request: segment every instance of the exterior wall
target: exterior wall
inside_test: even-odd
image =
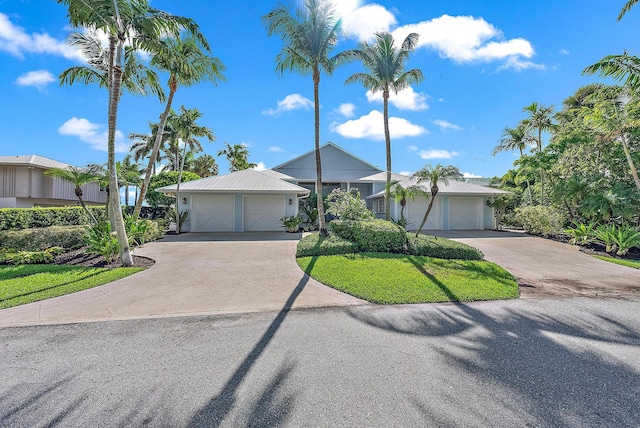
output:
[[[497,228],[497,226],[495,222],[495,215],[494,208],[487,206],[488,197],[483,198],[484,209],[483,207],[484,217],[484,229],[493,229]]]
[[[0,197],[0,208],[15,208],[16,206],[16,198],[8,197]]]
[[[449,230],[451,229],[450,220],[450,205],[449,196],[442,196],[442,230]]]

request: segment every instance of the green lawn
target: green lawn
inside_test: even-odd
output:
[[[629,260],[621,259],[605,256],[594,255],[596,258],[613,263],[637,269],[640,269],[640,261],[636,260]]]
[[[313,278],[327,285],[352,295],[374,303],[391,304],[510,299],[519,297],[519,289],[511,274],[496,264],[484,261],[448,260],[420,256],[380,253],[361,253],[355,254],[308,257],[299,257],[297,261],[301,268]]]
[[[122,268],[110,269],[57,265],[22,265],[18,266],[0,266],[0,309],[7,308],[72,293],[108,283],[125,277],[145,269],[139,268]]]

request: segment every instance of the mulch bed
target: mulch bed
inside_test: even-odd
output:
[[[607,254],[605,245],[597,243],[592,243],[588,245],[577,245],[580,251],[587,254],[605,256],[626,260],[640,260],[640,248],[636,247],[632,247],[624,256],[619,256],[615,254],[615,251]],[[570,244],[571,237],[563,235],[556,235],[554,236],[549,236],[546,238],[571,245]],[[536,234],[531,236],[537,236]]]
[[[95,254],[88,254],[84,253],[84,248],[79,249],[64,253],[57,256],[54,261],[55,264],[89,267],[108,268],[115,268],[122,267],[121,261],[119,258],[112,262],[107,262],[102,256]],[[134,267],[148,268],[154,265],[155,261],[149,258],[133,255]]]

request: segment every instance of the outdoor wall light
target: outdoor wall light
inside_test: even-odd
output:
[[[185,204],[187,203],[187,201],[186,197],[183,197],[182,199],[182,203]]]
[[[290,206],[291,205],[293,204],[293,203],[292,199],[290,198],[288,202]]]

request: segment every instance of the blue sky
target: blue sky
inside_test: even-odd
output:
[[[582,69],[608,54],[628,52],[634,56],[640,54],[640,6],[632,9],[619,23],[615,20],[625,1],[575,0],[505,1],[437,1],[381,0],[377,2],[343,0],[344,22],[350,37],[340,41],[338,51],[355,47],[358,40],[370,38],[374,31],[390,31],[400,40],[411,31],[420,33],[420,45],[409,61],[409,67],[423,70],[425,81],[395,98],[390,107],[394,172],[413,172],[427,164],[452,164],[471,176],[500,176],[512,166],[514,154],[490,155],[505,126],[514,126],[525,116],[521,109],[534,101],[557,106],[580,86],[600,79],[581,75]],[[200,123],[213,129],[218,139],[212,144],[204,142],[205,152],[215,155],[224,143],[248,145],[251,161],[267,169],[313,149],[313,87],[311,78],[294,74],[276,75],[274,59],[282,45],[278,37],[268,38],[261,16],[269,12],[278,2],[247,0],[228,2],[196,0],[153,0],[153,6],[174,14],[195,18],[212,47],[212,52],[226,65],[226,82],[178,89],[173,107],[197,108],[205,114]],[[0,149],[2,155],[37,154],[76,165],[106,162],[107,91],[89,86],[60,87],[56,78],[63,70],[82,63],[78,53],[64,43],[70,31],[65,8],[53,0],[0,0],[0,102],[2,131]],[[382,136],[381,102],[359,85],[343,85],[348,76],[362,69],[356,62],[337,70],[331,78],[323,74],[320,86],[321,108],[321,142],[331,141],[384,170],[385,152]],[[118,156],[122,158],[131,142],[125,137],[130,133],[148,133],[148,122],[157,120],[164,106],[156,98],[123,96],[118,119]],[[218,159],[221,173],[229,169],[225,159]],[[295,7],[293,0],[284,3]]]

